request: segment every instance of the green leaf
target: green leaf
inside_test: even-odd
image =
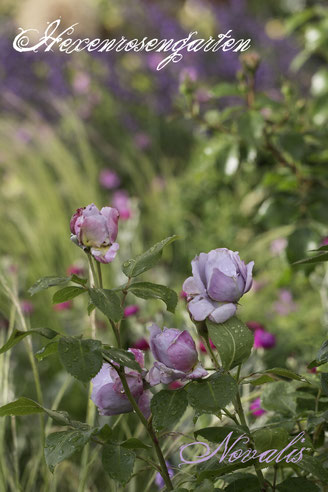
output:
[[[303,259],[295,262],[292,264],[310,264],[328,261],[328,252],[324,252],[317,255],[315,255],[309,258]]]
[[[225,426],[223,427],[208,427],[200,429],[194,432],[194,435],[197,440],[200,436],[204,438],[210,442],[217,443],[221,443],[227,436],[231,432],[233,432],[229,442],[233,443],[240,435],[245,434],[245,430],[241,427],[233,426]]]
[[[245,379],[241,382],[244,384],[251,384],[254,386],[260,385],[272,382],[276,381],[275,380],[275,379],[266,374],[264,374],[260,376],[255,378],[256,379]]]
[[[95,435],[103,441],[109,441],[112,437],[113,431],[109,425],[107,423],[100,428],[99,427],[95,433]]]
[[[319,350],[317,354],[316,359],[309,364],[308,367],[309,369],[320,366],[328,362],[328,340],[326,340],[322,345]]]
[[[52,298],[53,304],[61,303],[72,299],[86,292],[86,289],[76,286],[67,286],[60,290],[55,293]]]
[[[322,392],[326,395],[328,396],[328,373],[320,373],[321,383]]]
[[[288,443],[288,439],[289,435],[286,429],[281,427],[267,427],[254,431],[253,436],[256,450],[260,453],[272,449],[276,449],[279,451],[283,449]]]
[[[119,364],[141,372],[141,367],[136,361],[134,355],[126,350],[117,348],[112,348],[106,345],[104,345],[105,350],[103,350],[103,353],[106,357]]]
[[[128,287],[128,291],[132,293],[137,297],[144,299],[159,299],[163,301],[166,305],[168,311],[174,313],[178,301],[178,297],[175,291],[163,285],[156,284],[148,282],[135,282]]]
[[[291,477],[280,483],[276,487],[279,492],[320,492],[320,490],[314,482],[302,477]]]
[[[33,414],[38,413],[43,413],[44,411],[43,407],[36,402],[28,398],[22,397],[17,400],[0,407],[0,417],[9,416],[20,416]]]
[[[72,456],[77,451],[83,448],[85,444],[89,441],[94,431],[93,429],[86,431],[76,430],[72,430],[52,433],[46,437],[44,452],[46,462],[50,470],[53,472],[56,465]]]
[[[51,329],[45,328],[38,328],[29,330],[25,331],[14,329],[11,335],[5,344],[0,350],[0,354],[1,354],[9,350],[27,336],[37,334],[49,339],[54,338],[58,333]]]
[[[224,323],[217,324],[207,321],[209,335],[217,349],[220,356],[223,368],[227,370],[236,366],[249,357],[254,341],[252,333],[245,324],[241,322],[238,318],[232,317]]]
[[[36,293],[54,286],[64,285],[68,283],[71,279],[71,277],[67,277],[47,276],[49,277],[44,277],[39,279],[32,287],[28,290],[31,296],[35,294]]]
[[[89,290],[90,298],[92,302],[108,319],[116,322],[120,321],[123,317],[123,311],[120,300],[117,294],[111,290],[105,289],[99,289],[93,288]]]
[[[249,477],[235,480],[230,484],[228,486],[225,490],[225,492],[261,492],[261,487],[260,489],[258,478],[254,476],[253,477]]]
[[[79,277],[75,274],[74,273],[71,277],[71,282],[77,283],[78,284],[84,286],[87,284],[88,280],[89,279]]]
[[[264,409],[278,412],[284,414],[295,414],[296,410],[296,401],[294,397],[294,388],[291,382],[279,381],[265,386],[262,393],[261,400],[262,405]]]
[[[234,378],[229,375],[218,372],[203,380],[198,381],[194,381],[186,386],[186,392],[187,390],[189,404],[193,407],[200,413],[217,413],[231,402],[237,393],[237,384]]]
[[[102,345],[99,340],[83,339],[72,337],[60,337],[58,348],[61,361],[67,371],[76,378],[84,382],[87,382],[97,374],[101,368],[103,360],[101,351]]]
[[[240,136],[244,139],[247,144],[252,143],[254,144],[260,140],[263,134],[264,124],[264,119],[260,112],[253,110],[243,113],[238,120],[238,132]]]
[[[58,341],[54,341],[49,343],[45,346],[35,353],[35,357],[36,357],[38,361],[41,361],[47,357],[54,354],[58,352]]]
[[[120,446],[121,446],[128,449],[151,449],[152,447],[152,446],[144,444],[142,441],[136,438],[130,438],[120,444]]]
[[[206,479],[200,485],[196,486],[197,487],[193,489],[193,492],[213,492],[215,491],[213,483]]]
[[[242,93],[240,89],[234,84],[228,83],[222,83],[215,85],[211,90],[211,92],[214,96],[218,98],[236,96],[242,97]]]
[[[151,403],[151,410],[153,417],[153,423],[155,430],[159,431],[165,429],[169,429],[180,420],[186,409],[188,404],[188,400],[186,392],[182,389],[177,391],[163,390],[153,396]]]
[[[303,470],[308,473],[311,473],[312,475],[327,484],[328,480],[328,469],[323,467],[323,466],[320,461],[316,458],[312,456],[308,455],[303,455],[303,456],[302,460],[297,463],[297,466]]]
[[[265,373],[270,375],[271,374],[277,375],[282,377],[300,381],[307,382],[309,381],[305,378],[305,377],[285,368],[273,368],[265,371],[264,370]]]
[[[128,482],[133,472],[134,465],[135,459],[135,453],[127,448],[122,447],[118,445],[111,444],[107,444],[103,447],[102,456],[102,463],[105,470],[112,479],[124,484]]]
[[[144,253],[132,259],[127,260],[123,265],[122,268],[123,273],[128,277],[135,277],[141,274],[150,269],[156,265],[160,259],[162,255],[162,251],[165,246],[178,239],[178,236],[174,235],[167,238],[156,244]]]

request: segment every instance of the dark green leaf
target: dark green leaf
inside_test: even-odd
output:
[[[44,450],[46,463],[51,471],[53,472],[56,465],[64,460],[69,458],[77,451],[83,448],[85,444],[89,441],[94,431],[93,429],[88,431],[72,430],[52,433],[46,437],[45,447]]]
[[[295,266],[297,264],[310,264],[328,261],[328,252],[324,252],[318,255],[315,255],[311,257],[294,262]]]
[[[322,345],[319,350],[317,354],[316,359],[309,364],[308,367],[309,369],[320,366],[328,362],[328,340],[326,340]]]
[[[193,489],[193,492],[214,492],[214,484],[207,479]]]
[[[209,332],[209,336],[212,340],[217,349],[220,356],[223,368],[228,369],[232,368],[239,364],[244,360],[248,358],[251,352],[253,346],[254,340],[252,333],[245,324],[241,322],[238,318],[232,317],[224,323],[217,324],[209,322],[207,324]]]
[[[237,391],[237,384],[234,378],[227,374],[216,373],[208,378],[200,381],[194,381],[186,386],[186,390],[188,395],[188,400],[191,406],[192,406],[200,413],[217,413],[231,402],[235,396]]]
[[[25,331],[22,331],[15,329],[14,330],[9,338],[5,344],[0,350],[0,354],[1,354],[9,350],[27,336],[37,334],[49,339],[54,338],[58,333],[51,329],[45,328],[37,328],[29,330]]]
[[[254,477],[249,477],[241,479],[238,479],[232,482],[225,490],[225,492],[261,492],[261,489],[257,477],[253,476]]]
[[[264,125],[264,119],[260,112],[251,110],[242,114],[238,120],[238,132],[240,136],[244,139],[247,144],[252,143],[256,143],[262,137]]]
[[[103,441],[108,441],[112,438],[112,434],[113,432],[111,428],[108,424],[106,424],[100,428],[99,427],[96,433],[95,431],[95,435]]]
[[[163,301],[166,305],[168,311],[174,313],[178,301],[178,297],[175,291],[163,285],[156,284],[148,282],[135,282],[129,286],[128,291],[133,293],[136,296],[143,299],[159,299]]]
[[[74,298],[86,292],[86,289],[76,286],[68,286],[58,291],[53,295],[53,299],[52,299],[54,304],[65,302]]]
[[[276,487],[279,492],[320,492],[320,490],[314,482],[302,477],[291,477],[277,485]]]
[[[217,443],[221,443],[227,436],[230,432],[234,432],[233,433],[229,441],[234,442],[240,435],[245,434],[245,430],[241,427],[233,426],[226,426],[222,427],[208,427],[194,431],[194,435],[197,440],[200,436],[210,442]]]
[[[260,385],[268,383],[273,382],[276,380],[270,376],[266,374],[262,374],[264,375],[259,376],[254,379],[246,379],[241,382],[244,384],[251,384],[254,386]]]
[[[298,466],[303,470],[308,473],[311,473],[312,475],[325,483],[328,483],[328,469],[323,467],[323,466],[320,461],[316,458],[312,456],[308,455],[303,455],[303,456],[302,460],[297,463],[297,467]]]
[[[105,289],[98,289],[94,288],[89,290],[90,298],[92,302],[108,319],[116,322],[120,321],[123,317],[123,311],[120,300],[117,294],[111,290]]]
[[[286,429],[279,427],[267,427],[254,431],[253,436],[256,450],[260,453],[268,450],[275,449],[279,451],[283,449],[288,443],[288,439],[289,435]]]
[[[148,251],[132,259],[127,260],[122,267],[123,273],[128,277],[135,277],[148,270],[155,266],[160,259],[162,255],[162,251],[165,246],[178,239],[178,236],[174,235],[165,239],[151,247]]]
[[[294,389],[291,382],[279,381],[265,386],[263,390],[261,399],[262,405],[264,409],[269,410],[276,411],[283,414],[295,414],[296,408],[296,401],[294,395]]]
[[[71,277],[67,277],[47,276],[49,277],[44,277],[39,279],[28,291],[29,292],[31,296],[38,292],[49,288],[50,287],[56,286],[63,285],[67,284],[71,279]]]
[[[163,390],[152,397],[151,404],[151,410],[153,417],[153,423],[155,430],[159,431],[165,429],[169,429],[180,420],[186,409],[188,404],[187,393],[183,389],[176,391]]]
[[[58,350],[61,361],[68,372],[76,378],[84,382],[87,382],[97,374],[101,368],[103,360],[101,351],[102,345],[99,340],[83,339],[72,337],[62,337],[59,341]]]
[[[288,369],[282,368],[273,368],[265,371],[265,373],[270,375],[271,374],[277,375],[282,377],[300,381],[307,382],[308,382],[306,378]]]
[[[141,367],[136,361],[134,355],[126,350],[117,348],[112,348],[105,345],[104,347],[103,354],[109,359],[119,364],[141,372]]]
[[[113,479],[123,484],[127,483],[132,475],[134,466],[135,458],[135,453],[129,449],[116,445],[110,444],[106,444],[103,448],[102,456],[102,460],[103,466],[105,470],[109,475]]]
[[[136,438],[130,438],[120,444],[122,447],[130,449],[151,449],[151,446],[149,445],[144,444],[142,441]]]
[[[58,341],[54,341],[49,343],[45,346],[35,353],[35,357],[36,357],[38,361],[41,361],[47,357],[54,354],[58,352]]]
[[[79,277],[75,274],[74,273],[71,277],[71,282],[73,282],[83,286],[85,286],[88,281],[88,279]]]
[[[326,395],[328,396],[328,373],[321,373],[320,376],[321,380],[321,384],[322,392]]]
[[[238,96],[242,97],[242,93],[240,89],[235,84],[229,83],[222,83],[215,85],[211,90],[211,92],[215,97],[220,98],[225,97]]]

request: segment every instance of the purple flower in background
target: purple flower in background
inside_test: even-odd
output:
[[[265,329],[264,325],[256,321],[250,321],[246,322],[246,324],[249,329],[254,332],[257,330],[263,330]]]
[[[192,270],[193,276],[187,278],[183,285],[183,289],[188,295],[188,309],[195,321],[204,321],[207,317],[212,321],[218,323],[222,323],[234,315],[237,307],[236,304],[242,296],[249,291],[252,285],[252,271],[254,262],[252,261],[246,265],[239,257],[238,252],[234,252],[225,248],[219,248],[208,253],[200,253],[192,262]]]
[[[113,261],[119,248],[119,244],[115,242],[118,232],[118,225],[119,213],[117,209],[109,207],[104,207],[99,211],[95,204],[91,204],[86,207],[77,209],[76,213],[72,217],[70,223],[70,227],[72,235],[71,240],[84,248],[90,248],[91,253],[98,262],[105,263],[109,263]]]
[[[320,246],[324,246],[328,245],[328,237],[324,237],[321,241]]]
[[[196,82],[198,78],[198,73],[196,68],[192,66],[183,67],[179,75],[179,79],[180,83],[187,82]]]
[[[114,171],[110,169],[104,169],[100,172],[99,177],[99,182],[101,186],[107,189],[114,189],[120,186],[121,181],[117,173]]]
[[[85,94],[89,91],[90,85],[90,78],[88,74],[84,72],[79,72],[75,74],[72,85],[76,93],[81,94]]]
[[[141,133],[137,133],[134,137],[134,141],[137,148],[141,150],[146,150],[151,145],[151,141],[150,137],[146,133],[140,132]]]
[[[289,290],[285,289],[281,289],[279,295],[279,300],[275,303],[274,304],[274,309],[279,315],[284,316],[289,314],[297,310],[297,304],[293,301],[293,297],[291,292]]]
[[[34,304],[28,300],[22,300],[20,304],[21,304],[21,308],[23,313],[24,314],[28,316],[32,314],[33,313],[35,308],[34,309]]]
[[[273,255],[278,256],[286,249],[288,242],[286,238],[278,238],[273,241],[272,241],[270,246],[270,250]]]
[[[63,311],[70,310],[72,307],[72,301],[69,300],[64,302],[56,304],[53,306],[53,310],[58,312]]]
[[[198,361],[198,356],[194,340],[187,330],[182,331],[172,328],[164,328],[163,332],[157,325],[153,324],[150,328],[150,347],[153,355],[156,360],[147,377],[152,387],[153,386],[160,383],[168,384],[173,381],[179,379],[195,379],[205,377],[207,373]]]
[[[115,369],[109,363],[104,363],[101,369],[98,373],[92,380],[93,388],[91,398],[98,408],[100,415],[114,415],[131,412],[133,408],[125,393],[120,379]],[[126,379],[130,390],[132,394],[146,418],[150,415],[150,397],[149,392],[143,390],[143,383],[142,374],[129,368],[125,368]],[[136,360],[142,368],[144,364],[143,359],[143,355],[141,351],[136,349],[129,349],[135,356]]]
[[[126,306],[124,310],[124,317],[129,317],[134,315],[138,313],[140,308],[139,307],[138,305],[129,305],[131,306]]]
[[[262,408],[261,407],[261,401],[260,397],[257,397],[250,405],[250,410],[251,412],[254,417],[259,417],[266,413],[266,411]]]
[[[75,264],[71,265],[67,268],[67,275],[72,275],[83,276],[85,273],[85,269],[82,267],[78,265],[73,265]]]
[[[134,343],[133,348],[145,351],[149,350],[150,347],[148,341],[144,338],[140,338]]]
[[[161,474],[158,472],[155,477],[155,483],[158,488],[161,489],[165,486],[165,483],[163,478]],[[174,475],[174,472],[169,462],[167,461],[166,460],[166,464],[169,476],[172,479]]]
[[[263,329],[257,329],[254,334],[254,347],[257,348],[271,349],[272,348],[276,345],[276,338],[274,334],[270,333]]]
[[[123,220],[128,220],[131,216],[132,213],[131,208],[130,199],[128,193],[124,190],[119,190],[114,193],[112,201],[114,207],[119,211],[120,217]]]

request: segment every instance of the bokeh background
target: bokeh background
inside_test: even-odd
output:
[[[0,214],[1,226],[0,243],[2,280],[19,302],[28,325],[49,327],[74,335],[89,329],[84,299],[54,308],[49,291],[30,298],[26,290],[40,277],[47,275],[65,275],[74,269],[88,271],[83,253],[70,242],[69,219],[75,209],[93,202],[98,206],[115,205],[121,212],[118,259],[104,270],[108,287],[123,282],[120,263],[166,237],[175,233],[182,237],[166,250],[162,263],[147,278],[181,291],[183,281],[190,273],[190,261],[196,254],[223,246],[238,251],[245,261],[255,260],[255,286],[243,300],[238,312],[244,321],[256,321],[277,338],[273,348],[257,351],[258,364],[293,368],[303,372],[327,333],[328,313],[327,266],[296,266],[292,263],[306,256],[308,250],[327,244],[328,176],[327,170],[328,74],[328,11],[326,2],[303,0],[272,0],[264,2],[248,0],[182,0],[178,2],[135,0],[48,0],[2,0],[0,7]],[[232,29],[235,37],[251,37],[253,49],[242,58],[237,53],[186,53],[182,61],[157,72],[160,53],[81,53],[68,56],[60,53],[17,53],[11,46],[18,27],[36,28],[43,32],[47,21],[61,17],[64,27],[79,21],[78,36],[181,38],[195,29],[205,38]],[[87,389],[80,383],[66,378],[56,357],[38,363],[45,401],[50,408],[59,392],[61,397],[56,403],[82,421],[85,417]],[[0,360],[1,405],[21,395],[35,397],[31,371],[24,345]],[[138,303],[139,312],[123,322],[126,347],[147,335],[146,324],[153,320],[182,328],[189,323],[182,296],[175,316],[165,314],[161,303]],[[22,491],[41,490],[34,450],[38,448],[38,433],[28,419],[17,421],[17,460]],[[3,490],[15,490],[15,463],[5,457],[13,452],[12,429],[1,422],[1,465]],[[77,490],[79,482],[79,457],[58,467],[50,490]],[[0,295],[0,341],[7,339],[8,324],[15,324],[16,310],[5,288]],[[96,459],[86,490],[97,490],[112,484],[102,471]],[[98,320],[99,337],[110,340],[102,319]],[[141,490],[136,480],[126,490]],[[33,340],[35,353],[43,342]],[[157,490],[149,478],[148,490]]]

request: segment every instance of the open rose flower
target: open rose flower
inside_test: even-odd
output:
[[[98,373],[92,380],[93,388],[91,398],[99,410],[100,415],[114,415],[126,413],[133,411],[133,407],[125,394],[121,381],[115,369],[109,363],[104,363],[101,369]],[[126,367],[125,372],[128,385],[133,396],[136,400],[141,410],[147,419],[150,415],[150,396],[148,391],[144,391],[143,384],[143,375],[137,371],[127,368]],[[135,349],[130,349],[139,365],[143,368],[144,362],[143,353],[139,350]]]
[[[252,271],[254,263],[253,261],[246,265],[240,258],[238,252],[234,252],[225,248],[218,248],[207,253],[200,253],[192,262],[192,276],[186,279],[183,285],[183,289],[188,295],[188,308],[190,313],[195,321],[202,321],[208,318],[212,321],[218,323],[223,323],[235,314],[237,307],[237,303],[244,294],[249,291],[252,285]]]
[[[86,207],[77,209],[70,222],[70,227],[72,235],[71,239],[81,247],[89,249],[94,258],[101,263],[109,263],[113,261],[119,248],[119,244],[115,242],[118,232],[118,225],[119,213],[115,208],[107,207],[103,207],[100,211],[93,203]]]
[[[164,328],[163,331],[155,324],[150,327],[150,347],[153,355],[156,360],[147,377],[151,386],[161,383],[168,384],[178,379],[196,379],[204,377],[207,373],[198,361],[198,356],[194,340],[187,330],[182,331],[172,328]]]

